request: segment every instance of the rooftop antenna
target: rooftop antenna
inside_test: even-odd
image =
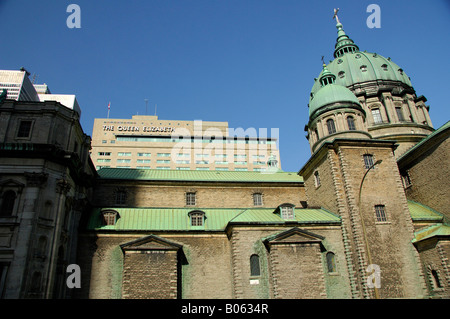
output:
[[[155,104],[155,117],[157,113],[156,111],[157,109],[157,104]]]
[[[32,84],[35,84],[36,82],[36,78],[37,80],[38,75],[34,73],[33,76],[32,80]]]
[[[147,111],[148,103],[148,99],[144,99],[144,100],[146,104],[146,111],[145,115],[148,115]]]

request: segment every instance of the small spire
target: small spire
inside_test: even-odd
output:
[[[333,84],[335,81],[336,77],[333,73],[328,70],[325,63],[323,61],[323,68],[322,73],[320,77],[320,83],[324,86],[329,84]]]
[[[336,27],[338,30],[338,36],[335,47],[334,56],[335,58],[343,55],[346,53],[353,53],[359,51],[359,47],[348,37],[343,29],[343,25],[341,24],[337,15],[339,8],[338,9],[334,9],[334,14],[333,19],[336,19],[337,25],[336,23]]]

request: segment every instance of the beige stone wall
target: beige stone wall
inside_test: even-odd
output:
[[[411,185],[406,188],[406,194],[409,199],[419,202],[434,209],[450,218],[450,183],[448,183],[450,162],[450,139],[447,138],[432,147],[424,154],[419,157],[411,164],[401,169],[408,172],[411,180]]]
[[[447,240],[441,240],[439,241],[433,238],[418,244],[418,249],[422,263],[423,271],[425,275],[427,287],[431,298],[448,298],[450,291],[450,265],[449,261],[450,253],[450,242]]]
[[[148,278],[149,284],[148,290],[141,286],[142,292],[136,295],[136,290],[141,283],[135,281],[137,274],[149,272],[148,265],[153,257],[134,256],[126,258],[118,245],[149,235],[144,233],[137,235],[104,235],[92,236],[86,235],[81,237],[79,249],[79,257],[82,274],[82,288],[78,293],[78,298],[85,298],[106,299],[127,297],[174,298],[174,283],[178,282],[178,286],[181,290],[181,297],[187,299],[207,298],[205,299],[232,298],[232,279],[230,246],[227,236],[223,234],[184,234],[166,233],[157,235],[163,238],[177,243],[183,246],[181,250],[186,260],[181,260],[178,270],[174,269],[174,255],[163,257],[156,263],[161,278],[165,279],[165,283],[159,283],[159,276]],[[153,288],[160,284],[163,291],[161,295]],[[131,288],[135,289],[133,294],[128,292]],[[155,275],[153,269],[149,275]],[[176,270],[177,278],[173,277]]]
[[[300,208],[300,202],[305,200],[304,190],[303,186],[299,185],[289,187],[278,184],[271,186],[263,185],[259,183],[251,184],[242,184],[234,183],[226,184],[214,183],[204,184],[200,183],[194,184],[186,183],[184,186],[179,183],[147,184],[143,183],[139,184],[128,182],[111,182],[103,181],[96,189],[95,197],[94,201],[97,206],[106,207],[116,207],[114,194],[118,187],[126,190],[127,194],[127,201],[125,206],[130,207],[192,207],[215,208],[236,208],[255,207],[253,201],[253,193],[258,192],[263,193],[263,206],[257,207],[277,207],[281,204],[286,203],[291,203]],[[196,206],[186,206],[186,201],[185,196],[186,192],[196,192]]]

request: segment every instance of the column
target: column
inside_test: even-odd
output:
[[[23,203],[17,203],[24,208],[22,211],[18,211],[18,218],[19,224],[17,236],[17,240],[14,247],[14,258],[10,265],[5,292],[5,297],[10,298],[23,298],[25,293],[23,289],[28,274],[27,269],[29,264],[28,260],[30,245],[30,239],[35,223],[37,205],[41,188],[44,186],[47,180],[48,174],[44,173],[27,173],[26,171],[25,176],[27,182],[22,195]]]

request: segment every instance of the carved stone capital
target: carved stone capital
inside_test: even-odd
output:
[[[63,179],[57,181],[56,190],[57,193],[63,194],[65,195],[70,191],[71,187],[71,186],[67,180]]]

